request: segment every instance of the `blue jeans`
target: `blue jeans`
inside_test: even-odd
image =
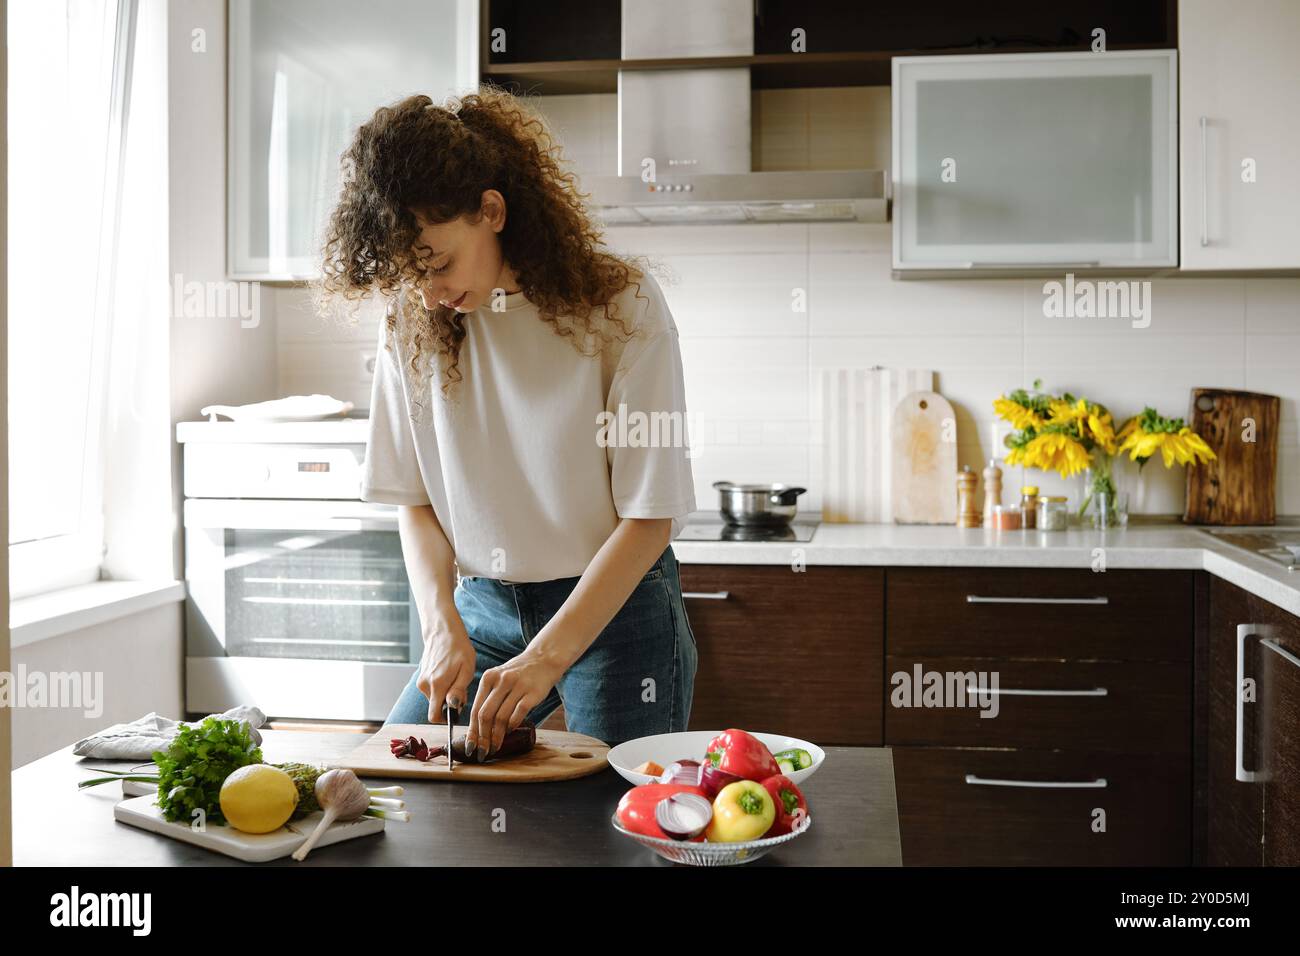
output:
[[[538,726],[563,703],[568,730],[597,738],[611,745],[642,736],[687,730],[698,658],[696,643],[682,600],[677,561],[670,545],[634,589],[620,610],[582,656],[565,673],[548,695],[526,718]],[[572,592],[580,578],[576,577],[533,583],[508,583],[487,577],[463,577],[455,590],[454,601],[476,652],[477,662],[466,705],[458,714],[458,723],[467,724],[484,670],[504,663],[523,652]],[[384,723],[428,724],[429,700],[417,685],[418,673],[414,673]]]

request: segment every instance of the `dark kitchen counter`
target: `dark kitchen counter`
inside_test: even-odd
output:
[[[674,866],[614,830],[608,821],[628,784],[610,767],[596,775],[571,781],[526,784],[436,783],[393,778],[365,778],[373,786],[401,784],[411,823],[388,823],[384,833],[317,849],[301,865],[287,858],[266,865],[417,866],[421,865],[624,866]],[[136,763],[75,758],[70,746],[13,771],[14,864],[18,866],[151,866],[248,865],[234,859],[117,822],[112,807],[123,796],[116,782],[78,792],[76,782],[93,777],[92,767],[128,769]],[[808,833],[747,866],[898,866],[901,856],[892,755],[888,748],[826,747],[827,762],[804,786],[814,822]],[[344,755],[366,737],[362,734],[263,730],[263,758],[269,762],[298,760],[321,763]],[[505,812],[505,832],[495,832],[493,821]]]

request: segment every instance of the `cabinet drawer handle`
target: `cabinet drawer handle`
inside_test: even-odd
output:
[[[1006,695],[1041,696],[1077,696],[1100,697],[1108,696],[1108,688],[1100,687],[1089,689],[1047,689],[981,688],[968,684],[968,695],[972,696],[984,694]]]
[[[1028,597],[999,597],[972,595],[966,595],[966,601],[970,604],[1013,604],[1058,605],[1107,605],[1109,601],[1108,597],[1103,596],[1080,598],[1050,598]]]
[[[729,592],[724,590],[715,592],[697,592],[683,591],[681,596],[685,599],[720,600],[727,600],[729,597]]]
[[[1083,789],[1092,788],[1107,788],[1107,782],[1105,778],[1100,778],[1090,781],[1038,781],[985,778],[979,777],[973,774],[965,774],[965,783],[974,785],[1033,788]]]

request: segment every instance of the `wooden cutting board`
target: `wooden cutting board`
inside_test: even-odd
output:
[[[414,735],[432,747],[446,742],[446,725],[387,725],[342,759],[326,763],[329,767],[350,769],[362,777],[396,777],[427,780],[514,782],[521,783],[573,779],[597,773],[608,766],[609,746],[593,737],[569,732],[538,730],[536,747],[526,754],[484,764],[458,763],[449,771],[446,757],[440,757],[424,762],[409,758],[395,758],[390,749],[390,740]],[[458,736],[468,730],[468,726],[455,726],[454,735]]]
[[[892,479],[891,484],[893,521],[902,524],[955,524],[957,519],[956,475],[957,465],[956,421],[951,404],[936,392],[917,391],[904,396],[894,410],[891,434]]]
[[[1215,461],[1186,468],[1186,503],[1183,521],[1187,523],[1218,525],[1272,525],[1275,521],[1276,474],[1281,400],[1275,396],[1250,392],[1208,388],[1193,388],[1191,398],[1190,425],[1219,456]]]

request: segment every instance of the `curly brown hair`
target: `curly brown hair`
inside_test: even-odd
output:
[[[595,355],[611,340],[611,325],[617,322],[624,342],[635,333],[618,314],[614,297],[634,285],[639,299],[643,269],[603,248],[602,233],[590,217],[579,189],[544,121],[517,97],[485,85],[475,94],[451,98],[439,105],[426,95],[414,95],[378,109],[358,130],[340,160],[340,196],[330,216],[323,245],[323,269],[314,289],[317,312],[327,316],[334,299],[344,299],[354,320],[360,301],[375,293],[386,299],[388,335],[400,334],[412,373],[421,374],[421,353],[428,352],[444,358],[443,394],[462,376],[457,367],[460,346],[466,334],[465,316],[443,305],[427,311],[413,287],[423,268],[413,247],[421,231],[413,211],[418,209],[436,223],[479,214],[483,191],[496,188],[506,200],[508,216],[499,238],[504,259],[517,275],[523,295],[538,308],[540,316],[584,354]]]

